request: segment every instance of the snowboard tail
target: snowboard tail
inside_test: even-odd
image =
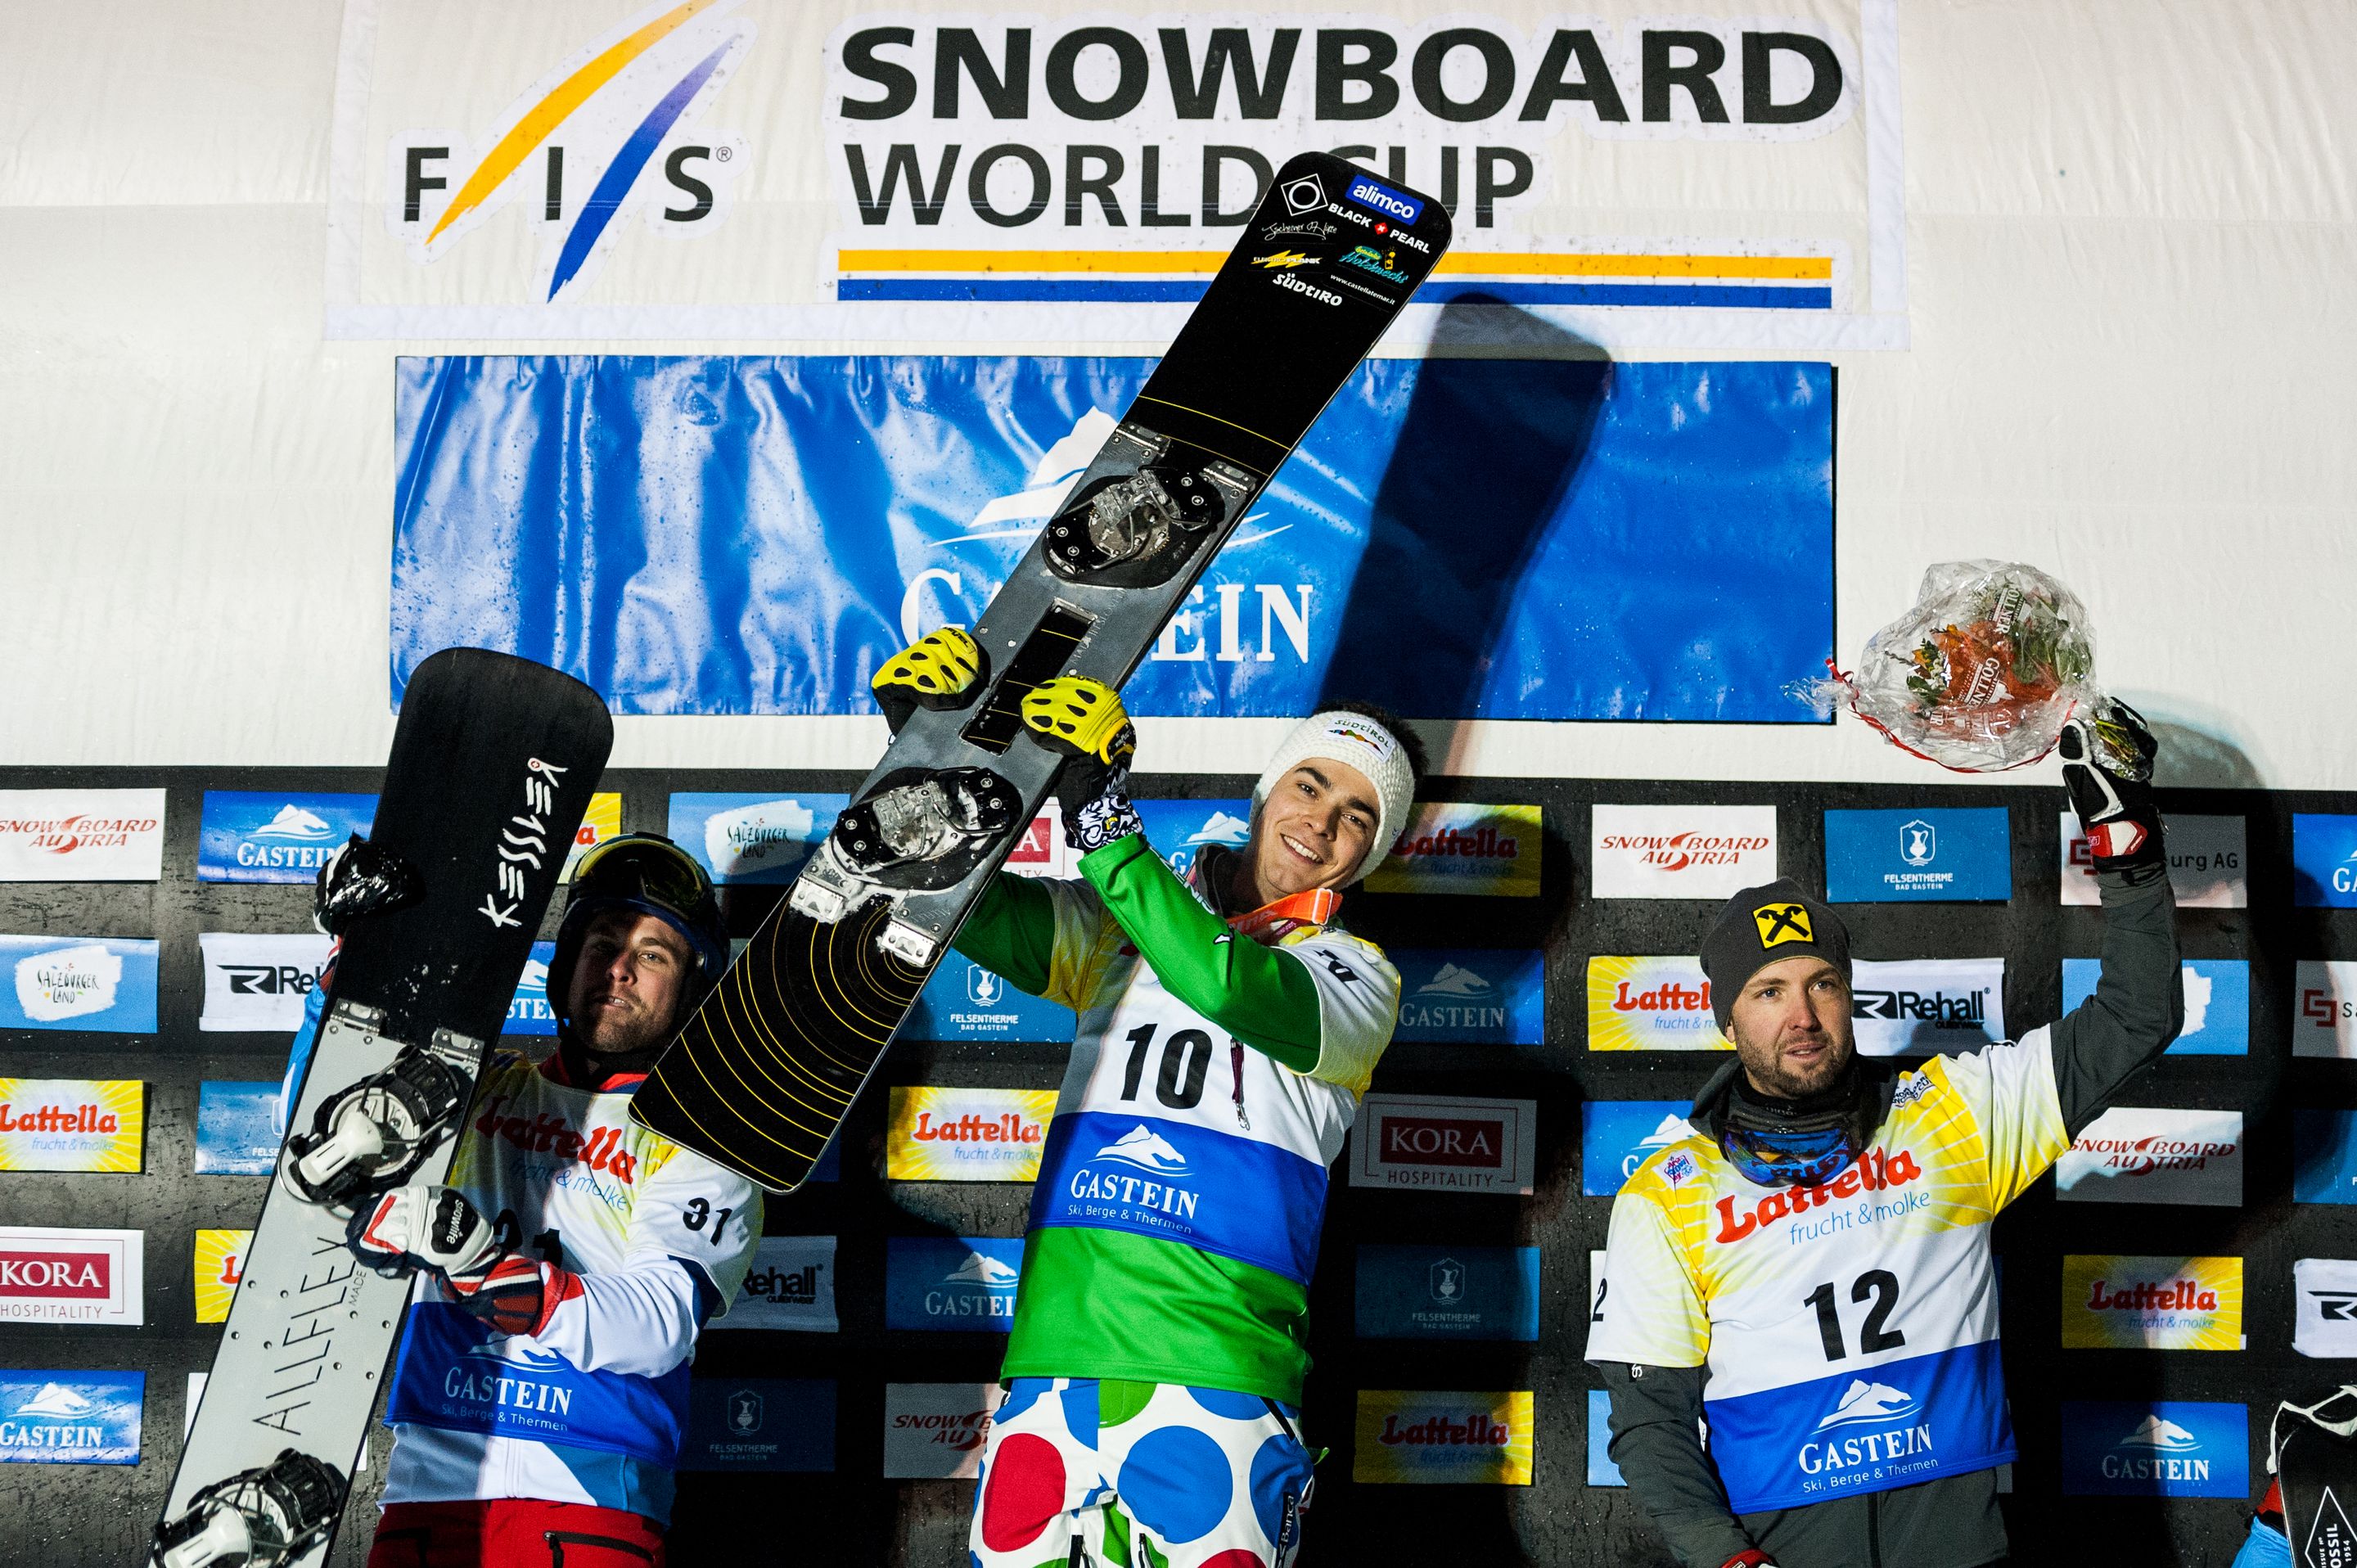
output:
[[[963,705],[919,711],[908,721],[774,912],[634,1096],[631,1115],[646,1126],[776,1192],[803,1181],[990,877],[1052,789],[1063,758],[1028,736],[1018,717],[1021,697],[1056,675],[1085,675],[1117,688],[1127,679],[1258,495],[1447,249],[1451,231],[1445,208],[1330,155],[1307,153],[1286,163],[1205,295],[1136,398],[973,628],[985,665]]]
[[[610,746],[611,725],[601,699],[581,682],[520,658],[478,650],[448,650],[419,664],[407,687],[371,838],[417,871],[423,896],[410,907],[361,918],[344,939],[318,1036],[225,1327],[158,1526],[151,1561],[175,1568],[209,1563],[316,1563],[326,1560],[412,1282],[364,1271],[344,1246],[349,1210],[393,1185],[444,1179],[483,1058],[500,1026]],[[341,1157],[322,1111],[352,1104],[386,1108],[382,1145],[321,1181],[303,1173],[307,1144]]]

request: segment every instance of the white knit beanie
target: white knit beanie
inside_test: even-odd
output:
[[[1287,734],[1254,787],[1252,800],[1254,822],[1270,791],[1294,768],[1315,757],[1344,763],[1368,778],[1379,795],[1379,817],[1365,857],[1351,880],[1362,880],[1383,862],[1408,819],[1413,804],[1415,779],[1405,746],[1379,723],[1364,714],[1344,710],[1329,710],[1304,720]]]

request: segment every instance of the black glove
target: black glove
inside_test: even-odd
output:
[[[2075,715],[2064,725],[2058,745],[2066,789],[2092,847],[2094,868],[2101,873],[2166,865],[2162,821],[2150,779],[2158,743],[2138,714],[2126,704],[2108,698],[2090,715]]]
[[[1135,733],[1115,692],[1095,680],[1066,676],[1047,681],[1024,696],[1019,706],[1023,722],[1037,741],[1066,757],[1059,776],[1058,791],[1064,809],[1066,843],[1084,854],[1143,832],[1142,823],[1129,798],[1129,765],[1135,752]]]
[[[313,914],[315,928],[324,934],[341,936],[360,918],[402,908],[418,902],[424,896],[423,877],[403,857],[354,834],[323,864],[315,881]]]

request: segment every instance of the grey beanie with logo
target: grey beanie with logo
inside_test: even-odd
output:
[[[1710,983],[1713,1013],[1720,1031],[1732,1038],[1730,1025],[1734,1002],[1745,984],[1760,969],[1789,958],[1813,956],[1831,963],[1847,984],[1853,973],[1848,935],[1843,922],[1828,907],[1807,895],[1788,877],[1738,892],[1726,902],[1703,941],[1700,962]]]

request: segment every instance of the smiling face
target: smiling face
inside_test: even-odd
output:
[[[585,934],[568,990],[568,1014],[576,1036],[593,1054],[624,1053],[655,1044],[669,1029],[693,963],[692,949],[673,927],[653,916],[625,908],[607,910],[592,919]]]
[[[1730,1030],[1738,1058],[1751,1087],[1762,1093],[1782,1099],[1797,1099],[1830,1087],[1854,1054],[1850,990],[1837,969],[1822,958],[1803,955],[1764,965],[1746,982],[1731,1010]]]
[[[1314,757],[1293,768],[1279,780],[1260,808],[1240,871],[1239,891],[1247,893],[1255,908],[1311,889],[1340,886],[1354,878],[1373,843],[1380,814],[1378,791],[1362,773],[1342,762]]]

